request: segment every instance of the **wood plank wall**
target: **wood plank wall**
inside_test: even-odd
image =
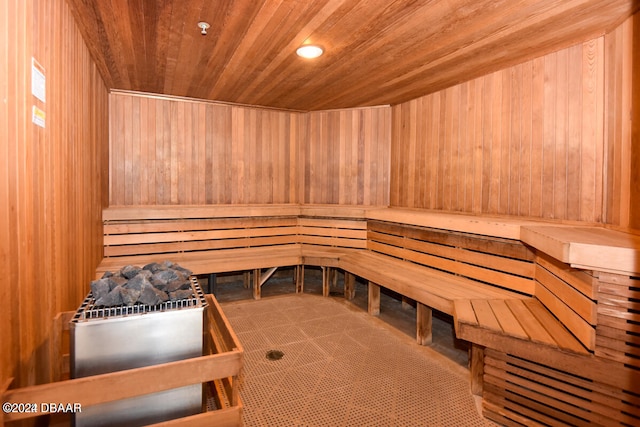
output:
[[[610,35],[588,41],[393,107],[393,144],[391,154],[391,205],[481,214],[499,214],[550,219],[580,221],[627,226],[629,217],[629,138],[624,110],[629,104],[629,65],[624,61],[631,47],[623,25]]]
[[[605,223],[624,226],[631,225],[640,229],[640,215],[638,203],[639,189],[637,185],[640,169],[637,162],[633,163],[633,154],[637,155],[637,143],[631,144],[632,133],[633,91],[639,89],[633,87],[633,79],[639,80],[640,68],[633,63],[634,51],[637,57],[639,45],[634,50],[634,25],[640,24],[640,13],[628,19],[621,25],[605,36],[605,73],[606,77],[605,96],[605,162],[606,166],[604,179],[606,187],[605,212]],[[639,116],[636,110],[636,124]],[[634,178],[636,185],[632,185]]]
[[[391,107],[380,107],[318,112],[309,112],[309,135],[308,142],[301,146],[302,156],[300,185],[304,190],[303,202],[315,204],[381,205],[386,206],[389,202],[389,155],[391,143]]]
[[[640,230],[640,166],[640,131],[640,13],[636,13],[633,17],[633,35],[631,48],[632,54],[632,61],[631,65],[632,69],[632,108],[632,115],[631,119],[632,123],[632,140],[631,145],[632,149],[631,158],[631,174],[631,204],[630,202],[631,219],[630,224],[633,229]]]
[[[106,205],[108,144],[108,94],[78,30],[65,0],[0,0],[0,100],[0,179],[0,325],[0,384],[14,376],[14,387],[50,381],[48,346],[54,316],[61,311],[75,310],[86,294],[102,253],[101,210]],[[46,103],[31,95],[31,57],[42,65],[46,79]],[[31,117],[33,104],[46,112],[45,129],[34,125]]]
[[[304,113],[223,104],[126,92],[113,92],[110,96],[111,149],[110,154],[110,206],[138,205],[239,204],[266,203],[314,203],[368,205],[388,205],[388,185],[391,109],[387,107]]]
[[[110,96],[110,205],[204,204],[293,203],[298,201],[296,184],[298,143],[306,132],[306,116],[300,113],[239,106],[114,91]]]

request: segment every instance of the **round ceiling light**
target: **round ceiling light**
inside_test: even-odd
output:
[[[316,58],[322,55],[324,51],[320,46],[314,45],[303,45],[296,50],[297,55],[304,58],[311,59]]]

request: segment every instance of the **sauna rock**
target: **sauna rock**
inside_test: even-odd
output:
[[[189,270],[169,261],[148,264],[143,267],[128,265],[115,272],[107,272],[99,279],[91,282],[91,291],[96,305],[108,307],[125,305],[130,306],[137,304],[156,305],[170,300],[175,301],[190,298],[193,294],[189,278],[193,273]]]

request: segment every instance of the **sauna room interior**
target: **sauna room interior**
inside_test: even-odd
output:
[[[348,307],[360,320],[380,323],[389,297],[411,313],[412,335],[405,340],[418,355],[434,347],[434,325],[444,319],[468,356],[461,376],[477,425],[640,425],[640,0],[440,0],[422,1],[320,0],[179,0],[0,0],[0,392],[3,404],[0,425],[64,425],[79,414],[50,404],[78,404],[84,410],[117,399],[194,384],[216,402],[169,425],[242,425],[257,425],[268,409],[252,413],[254,400],[242,392],[251,386],[252,343],[235,323],[234,311],[304,296],[318,307]],[[205,292],[192,294],[206,302],[201,356],[132,370],[128,379],[116,372],[74,379],[73,316],[104,272],[170,260],[190,270]],[[437,421],[400,422],[400,396],[374,425],[438,425]],[[213,298],[235,279],[249,298],[226,306]],[[334,425],[364,425],[348,421],[358,393],[320,414],[344,414]],[[296,50],[305,45],[324,50],[314,60],[297,56]],[[270,297],[275,281],[287,282],[290,292]],[[439,398],[423,383],[422,402]],[[374,404],[402,395],[399,389]],[[309,407],[328,398],[307,401]]]

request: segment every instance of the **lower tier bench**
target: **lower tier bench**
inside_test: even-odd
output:
[[[455,275],[371,251],[356,251],[343,255],[338,262],[340,268],[351,274],[356,275],[369,281],[368,290],[368,310],[370,314],[375,315],[379,314],[380,304],[380,286],[389,289],[415,301],[417,305],[417,313],[416,317],[417,327],[417,342],[423,345],[432,343],[432,309],[451,315],[455,315],[455,301],[469,301],[469,299],[487,299],[520,300],[532,298],[522,294]],[[345,295],[349,296],[348,283],[345,279]]]
[[[537,299],[512,300],[503,300],[482,299],[480,300],[457,300],[454,305],[455,317],[455,328],[457,337],[486,347],[502,349],[507,352],[513,348],[521,345],[523,341],[528,341],[553,348],[580,354],[590,354],[576,337],[569,332]]]

